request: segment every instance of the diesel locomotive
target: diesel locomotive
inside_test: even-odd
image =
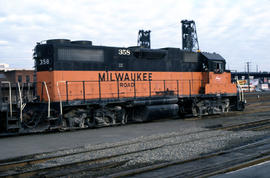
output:
[[[226,61],[222,56],[216,53],[200,52],[195,52],[173,48],[150,49],[138,46],[126,47],[94,46],[91,41],[72,41],[65,39],[54,39],[35,45],[33,57],[35,61],[35,75],[36,81],[34,85],[35,95],[31,100],[25,99],[19,94],[19,102],[15,104],[7,103],[2,103],[0,126],[2,133],[21,133],[52,129],[92,128],[91,127],[125,124],[129,122],[139,122],[148,121],[159,118],[182,117],[186,115],[197,116],[227,112],[231,110],[240,110],[244,109],[243,97],[236,83],[231,82],[231,72],[225,68]]]

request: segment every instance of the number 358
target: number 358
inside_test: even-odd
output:
[[[39,65],[48,65],[49,63],[49,59],[40,59],[40,61]]]
[[[131,55],[130,50],[126,49],[119,49],[118,52],[119,55],[130,55],[130,53]]]

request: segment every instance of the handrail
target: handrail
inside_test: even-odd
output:
[[[84,82],[82,81],[87,82],[100,82],[98,81],[103,82],[117,82],[117,80],[109,81],[93,80],[70,80],[67,82],[75,82],[73,83],[78,82]],[[191,79],[179,79],[181,80],[177,79],[166,79],[165,81],[168,82],[176,81],[178,80],[183,82],[187,81],[186,82],[190,80]],[[164,82],[164,79],[162,80],[151,80],[153,82]],[[145,82],[150,81],[148,80],[136,80],[136,82]],[[191,81],[204,81],[201,79],[194,79]],[[131,80],[129,81],[133,81],[135,80]],[[120,80],[119,81],[120,83]]]
[[[27,85],[28,89],[27,87],[27,101],[30,101],[30,83],[28,81]]]
[[[19,95],[20,105],[20,121],[22,124],[22,97],[20,85],[20,82],[17,82]]]
[[[240,91],[240,96],[239,94],[240,98],[240,101],[244,101],[244,95],[241,85],[240,86],[238,79],[237,82],[237,87],[238,87]]]
[[[9,98],[10,112],[10,117],[12,117],[12,100],[11,87],[11,83],[8,81],[2,81],[1,83],[10,85],[9,86]]]
[[[43,85],[44,84],[47,95],[48,101],[48,116],[47,116],[49,119],[50,115],[50,98],[47,86],[45,81],[43,81]]]
[[[22,83],[21,92],[23,95],[24,87],[24,83]]]
[[[191,97],[192,94],[194,89],[193,90],[194,83],[203,83],[204,81],[199,79],[195,79],[191,80],[184,79],[182,80],[156,80],[138,81],[133,81],[135,80],[129,81],[133,83],[133,97],[136,98],[139,93],[137,90],[137,85],[136,83],[140,84],[140,82],[146,82],[148,81],[148,89],[149,97],[153,97],[152,92],[154,91],[152,87],[152,83],[155,82],[162,82],[163,87],[162,88],[164,93],[166,93],[168,88],[172,83],[175,87],[175,89],[173,89],[175,93],[178,97],[180,96],[180,92],[185,90],[187,96]],[[68,89],[70,85],[68,84],[77,83],[82,83],[83,91],[83,101],[85,102],[86,99],[85,86],[87,83],[91,83],[95,82],[98,86],[97,85],[98,91],[97,96],[100,100],[102,99],[101,94],[102,96],[101,90],[102,84],[103,82],[99,80],[93,81],[82,80],[80,81],[58,81],[57,88],[58,95],[62,95],[60,94],[59,93],[59,83],[66,83],[66,100],[68,103],[69,96]],[[108,82],[115,82],[117,86],[116,97],[117,98],[119,99],[122,93],[121,94],[121,90],[119,87],[120,81],[114,80],[116,81],[104,81],[105,83]],[[183,86],[183,82],[188,86],[185,88],[181,87]],[[62,96],[59,96],[59,98],[62,103]]]
[[[60,91],[59,86],[58,84],[61,83],[66,83],[66,81],[57,81],[56,86],[57,84],[57,90],[59,99],[60,107],[60,111],[61,117],[63,113],[62,108],[62,103]]]

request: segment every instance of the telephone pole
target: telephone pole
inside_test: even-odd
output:
[[[250,76],[249,71],[250,63],[252,62],[246,62],[247,66],[248,82],[248,90],[250,93]]]

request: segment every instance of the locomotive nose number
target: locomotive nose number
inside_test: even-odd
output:
[[[39,65],[48,65],[50,61],[48,60],[50,59],[40,59],[39,61]]]
[[[119,49],[118,52],[119,55],[130,55],[131,54],[130,50],[126,49]]]

